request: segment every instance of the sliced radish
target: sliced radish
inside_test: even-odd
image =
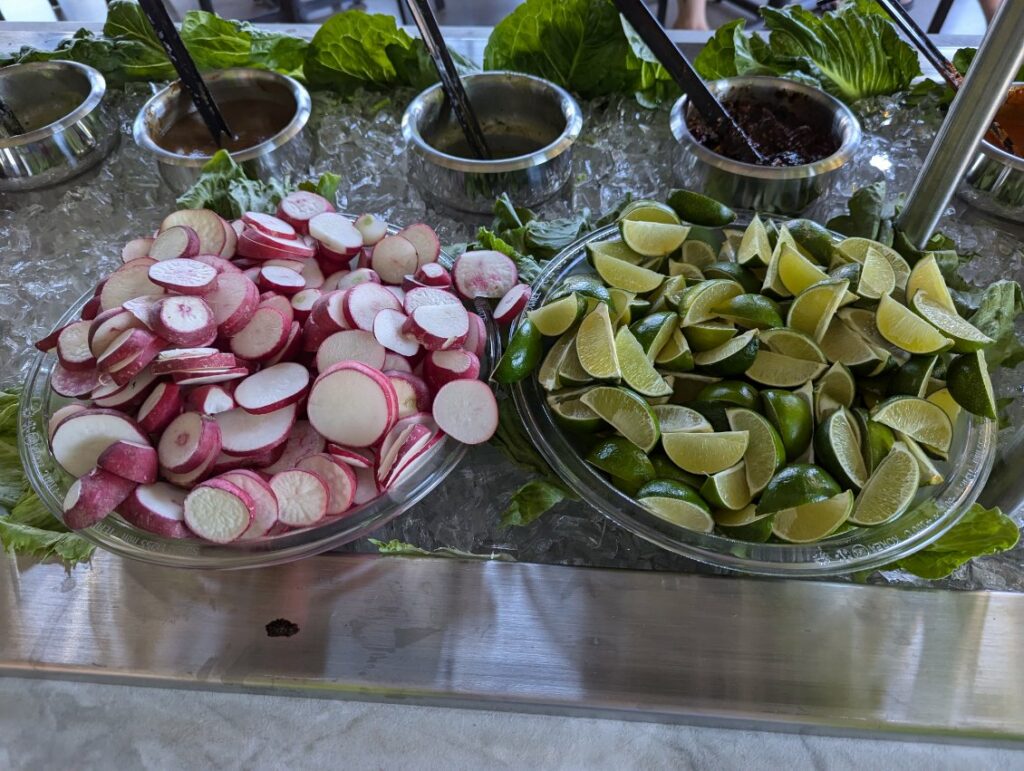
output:
[[[251,361],[261,361],[272,357],[284,347],[288,340],[290,329],[290,322],[277,308],[261,307],[256,310],[248,324],[230,339],[230,348],[235,355]]]
[[[389,379],[378,371],[362,363],[349,361],[336,364],[320,374],[311,388],[307,405],[308,419],[315,429],[330,442],[353,447],[368,447],[381,439],[396,421],[398,409],[397,394]],[[339,409],[338,404],[345,404],[347,409]]]
[[[91,527],[103,519],[125,500],[137,484],[102,469],[94,468],[73,483],[66,494],[62,505],[64,525],[75,530]]]
[[[120,409],[126,411],[141,403],[145,398],[157,377],[150,367],[145,367],[124,385],[119,385],[117,381],[99,386],[92,392],[91,397],[96,406],[104,408]]]
[[[438,305],[418,307],[405,322],[404,331],[411,333],[427,350],[442,350],[458,346],[466,339],[469,329],[469,318],[464,308],[459,305]]]
[[[249,527],[254,515],[255,503],[252,497],[238,486],[221,478],[215,478],[202,483],[189,492],[183,503],[185,523],[194,534],[216,543],[228,543],[240,537]]]
[[[331,443],[326,448],[327,453],[331,455],[340,461],[353,468],[370,469],[374,464],[373,459],[365,454],[355,450]]]
[[[317,323],[315,318],[312,314],[303,325],[302,336],[302,351],[309,353],[313,353],[317,351],[322,343],[329,335],[333,333],[331,329],[326,329]]]
[[[95,296],[91,298],[83,305],[79,315],[80,320],[87,321],[93,321],[102,310],[101,302],[99,296]]]
[[[403,312],[391,309],[386,309],[379,312],[374,319],[373,328],[373,334],[377,341],[385,348],[402,356],[415,356],[419,351],[420,345],[413,334],[404,331],[407,317]],[[379,367],[383,369],[383,361]]]
[[[315,473],[326,483],[328,491],[326,516],[335,516],[343,513],[349,509],[352,504],[356,486],[356,479],[353,470],[342,461],[328,454],[321,454],[305,457],[298,463],[297,468]]]
[[[385,355],[385,361],[381,371],[387,372],[391,371],[412,372],[413,368],[409,360],[404,356],[390,352]]]
[[[371,283],[365,283],[350,288],[346,293],[343,300],[343,309],[346,317],[352,327],[372,332],[374,320],[378,312],[385,309],[402,310],[402,306],[393,295],[380,285]]]
[[[338,288],[338,282],[351,271],[344,269],[331,272],[324,280],[323,284],[320,288],[322,292],[326,293],[334,290]]]
[[[498,413],[496,400],[489,386],[482,381],[461,379],[452,381],[443,386],[435,395],[432,407],[432,415],[440,428],[455,439],[466,444],[480,444],[491,438],[496,430],[498,421]]]
[[[273,237],[251,228],[247,228],[238,239],[237,251],[239,255],[259,261],[265,261],[273,259],[300,259],[314,256],[316,252],[314,248],[308,246],[300,240],[286,240]]]
[[[154,238],[135,238],[126,243],[121,252],[121,256],[122,262],[126,264],[131,261],[149,256],[149,252],[155,240]]]
[[[469,327],[466,339],[462,345],[463,348],[475,354],[479,359],[483,359],[486,353],[488,333],[485,323],[481,317],[477,314],[472,312],[467,312]]]
[[[278,217],[258,212],[245,212],[242,217],[242,223],[271,236],[287,239],[295,239],[298,235],[294,227]]]
[[[373,469],[355,467],[354,470],[357,482],[356,490],[354,495],[353,504],[357,506],[365,504],[379,497],[381,491],[378,485],[375,474]]]
[[[212,475],[214,466],[219,455],[210,458],[203,464],[193,471],[178,474],[161,468],[161,475],[164,480],[178,487],[190,489],[203,480]]]
[[[86,405],[79,403],[71,403],[56,410],[51,416],[48,421],[48,437],[51,441],[57,427],[67,418],[72,415],[87,409]]]
[[[173,420],[164,431],[157,446],[157,450],[161,467],[175,473],[187,473],[201,466],[221,451],[221,434],[220,427],[214,418],[197,412],[184,412]]]
[[[56,350],[58,338],[65,327],[58,327],[43,338],[34,343],[34,347],[45,353],[49,353]],[[95,319],[90,322],[90,328],[105,321],[104,314],[108,314],[112,311],[104,311]]]
[[[88,337],[91,321],[75,321],[63,328],[57,338],[57,355],[61,365],[66,369],[72,371],[91,370],[96,366],[97,360],[90,349]]]
[[[229,337],[235,334],[248,324],[259,303],[259,291],[256,285],[241,273],[235,274],[224,273],[218,279],[218,287],[204,298],[214,312],[214,319],[221,333]]]
[[[381,284],[381,278],[375,271],[368,267],[362,267],[354,270],[350,270],[337,281],[337,289],[344,289],[367,283],[377,284]]]
[[[317,523],[326,516],[330,498],[329,486],[319,474],[309,470],[291,469],[276,473],[270,480],[270,484],[277,498],[279,507],[278,516],[282,523],[295,527],[304,527]]]
[[[277,411],[260,415],[254,415],[240,408],[213,415],[221,430],[222,451],[226,454],[236,456],[248,456],[261,454],[286,441],[295,422],[296,408],[294,404]]]
[[[389,479],[395,474],[403,460],[417,455],[441,434],[436,428],[425,425],[414,425],[389,451],[388,464],[381,463],[378,467],[377,472],[378,482],[387,487]]]
[[[236,403],[228,386],[217,384],[199,386],[189,391],[186,400],[186,404],[190,410],[206,415],[215,415],[236,408]]]
[[[476,355],[468,351],[460,349],[440,351],[430,351],[423,360],[423,375],[427,385],[435,392],[447,383],[459,379],[478,379],[480,371],[480,362]]]
[[[272,366],[284,362],[294,361],[299,356],[302,351],[302,327],[297,321],[293,321],[285,345],[278,353],[266,360],[265,365]]]
[[[503,297],[518,281],[518,272],[514,262],[508,257],[500,252],[492,250],[467,251],[455,261],[452,272],[453,282],[458,292],[467,299],[481,297],[495,299]]]
[[[444,438],[444,433],[438,430],[435,434],[425,437],[421,434],[415,437],[410,437],[402,447],[394,464],[388,476],[383,482],[383,487],[388,490],[399,485],[413,473],[423,463],[429,458],[428,452]]]
[[[308,221],[320,213],[335,211],[333,204],[325,198],[315,193],[304,191],[295,191],[285,196],[278,206],[277,215],[290,224],[300,233],[308,232]]]
[[[292,296],[291,301],[294,317],[300,323],[305,321],[316,302],[321,298],[322,294],[321,290],[317,288],[305,288]]]
[[[264,262],[260,267],[278,267],[287,268],[297,273],[302,273],[307,261],[312,263],[312,260],[305,261],[294,259],[275,259]]]
[[[194,348],[190,349],[173,349],[161,351],[153,365],[153,369],[156,374],[172,374],[176,372],[194,372],[206,369],[228,369],[237,366],[237,361],[234,354],[221,352],[214,348]]]
[[[524,284],[518,284],[505,294],[496,306],[493,313],[495,321],[500,324],[507,326],[521,313],[526,306],[531,296],[531,286]]]
[[[399,234],[413,244],[417,257],[417,267],[436,262],[441,251],[440,241],[435,231],[428,225],[421,223],[416,223],[401,230]]]
[[[462,308],[462,304],[454,294],[446,290],[433,287],[413,288],[406,292],[403,304],[403,309],[406,315],[410,315],[420,307],[436,305],[454,305]]]
[[[274,308],[280,312],[285,318],[286,323],[289,327],[294,319],[294,312],[289,297],[272,291],[268,291],[261,295],[260,307],[269,307]]]
[[[323,286],[325,279],[324,274],[318,262],[314,259],[304,260],[303,268],[300,271],[305,282],[305,289],[318,289]]]
[[[184,226],[189,227],[199,236],[199,248],[197,253],[206,254],[220,254],[225,245],[226,238],[224,222],[214,211],[203,209],[196,210],[180,210],[169,215],[162,222],[160,228],[161,233],[175,226]]]
[[[127,301],[142,296],[157,296],[165,294],[165,290],[153,283],[149,278],[149,268],[155,261],[148,258],[140,258],[124,265],[111,274],[104,283],[100,295],[102,309],[107,310],[118,307]]]
[[[85,396],[93,391],[98,386],[98,374],[95,368],[83,370],[67,370],[61,364],[57,362],[51,372],[50,384],[52,389],[59,395],[70,398],[76,398]]]
[[[321,453],[325,447],[325,439],[305,420],[298,420],[294,424],[280,457],[266,468],[267,473],[273,473],[295,467],[300,460],[310,455]]]
[[[157,336],[144,329],[133,328],[126,330],[113,340],[96,361],[96,367],[101,370],[108,371],[115,368],[119,364],[137,356],[154,342]]]
[[[164,382],[157,385],[142,404],[139,409],[137,417],[139,428],[148,433],[157,433],[163,431],[180,412],[182,408],[182,402],[179,385],[172,383]]]
[[[193,536],[184,523],[184,501],[189,491],[165,482],[137,486],[117,508],[117,512],[129,523],[143,530],[168,538],[188,538]]]
[[[450,273],[443,266],[436,262],[429,262],[425,264],[421,264],[413,275],[414,280],[425,286],[442,288],[445,289],[452,285],[452,281]]]
[[[120,307],[101,312],[90,324],[88,335],[89,346],[94,356],[99,357],[119,335],[127,329],[138,328],[144,328],[145,325],[130,312]]]
[[[239,469],[222,474],[220,478],[237,486],[245,492],[252,498],[254,505],[252,520],[249,527],[240,535],[239,540],[250,540],[265,536],[278,522],[278,501],[272,487],[259,474],[247,469]]]
[[[328,334],[332,332],[352,328],[344,310],[344,299],[348,290],[335,290],[322,295],[314,304],[310,312],[310,317],[324,334]]]
[[[164,341],[159,338],[154,338],[142,351],[129,360],[119,363],[110,369],[107,373],[114,383],[120,386],[129,386],[131,382],[143,375],[156,356],[163,349]]]
[[[416,246],[401,235],[389,235],[380,240],[372,249],[371,267],[380,277],[383,282],[391,284],[400,284],[404,276],[414,272],[418,266]]]
[[[159,303],[153,319],[154,330],[163,338],[175,345],[187,347],[209,344],[216,332],[216,323],[215,316],[210,306],[201,297],[187,296],[164,297]]]
[[[274,412],[298,401],[305,395],[309,382],[309,372],[303,365],[292,363],[282,363],[262,370],[248,377],[240,382],[234,392],[234,398],[239,407],[255,415]]]
[[[359,216],[354,222],[355,228],[359,231],[362,236],[364,246],[372,246],[378,242],[387,235],[387,223],[380,218],[372,214],[367,213]]]
[[[385,350],[372,333],[361,330],[345,330],[331,334],[321,344],[316,354],[316,366],[321,373],[338,362],[347,361],[357,361],[379,370],[384,365]]]
[[[305,281],[301,274],[293,270],[284,267],[264,265],[259,271],[258,286],[265,291],[272,291],[291,296],[305,288]]]
[[[111,444],[119,440],[127,440],[145,444],[148,440],[135,422],[122,413],[107,409],[88,409],[67,417],[55,430],[51,445],[55,459],[72,476],[81,477],[95,466],[100,454]]]
[[[148,443],[144,444],[125,440],[119,440],[107,447],[100,455],[97,461],[97,467],[125,479],[141,484],[150,484],[156,481],[158,470],[158,458],[157,451]]]
[[[155,284],[180,294],[193,295],[204,295],[216,288],[217,272],[215,268],[201,261],[192,259],[174,259],[155,263],[149,267],[149,278]]]
[[[342,215],[332,212],[325,212],[312,217],[308,223],[308,231],[311,236],[332,252],[344,256],[354,256],[363,247],[363,237],[350,220]]]
[[[128,312],[139,322],[141,326],[149,330],[152,330],[156,306],[160,300],[160,296],[143,296],[126,301],[121,305],[122,309]]]
[[[153,259],[159,261],[177,258],[190,258],[200,253],[200,241],[198,233],[192,227],[181,225],[175,225],[161,231],[149,248],[148,256]]]
[[[242,270],[231,262],[230,260],[219,255],[207,255],[202,254],[194,256],[194,260],[214,268],[218,276],[225,273],[236,273],[240,274]]]
[[[237,245],[237,238],[238,234],[228,222],[222,219],[221,222],[225,240],[224,244],[218,252],[218,256],[228,261],[235,256]]]
[[[176,383],[182,387],[191,386],[198,386],[230,382],[247,376],[251,373],[247,367],[238,367],[226,370],[205,370],[205,374],[181,373],[174,373],[173,377]]]
[[[404,307],[405,291],[399,286],[389,284],[384,286],[385,289],[393,294],[400,305]]]

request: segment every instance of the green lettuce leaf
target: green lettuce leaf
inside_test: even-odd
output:
[[[854,192],[848,202],[848,213],[834,217],[826,224],[828,228],[851,237],[861,237],[877,240],[883,228],[883,222],[894,215],[894,208],[886,202],[886,185],[883,180],[861,188]]]
[[[181,28],[181,34],[183,41],[201,69],[221,69],[237,67],[249,67],[273,70],[292,76],[301,76],[308,43],[300,38],[261,30],[245,22],[229,21],[209,12],[192,11],[185,14]]]
[[[176,200],[178,207],[194,209],[205,208],[215,211],[223,217],[230,219],[240,218],[245,211],[252,211],[272,213],[281,199],[288,191],[288,181],[275,179],[268,182],[250,179],[239,164],[235,162],[225,150],[219,150],[203,167],[200,178]]]
[[[972,47],[965,47],[957,50],[952,59],[952,62],[961,75],[966,75],[972,62],[977,53],[977,49]],[[1024,81],[1024,67],[1022,67],[1014,79],[1016,81]]]
[[[644,107],[652,108],[664,103],[676,100],[681,93],[679,88],[667,70],[663,67],[650,49],[624,17],[619,17],[630,48],[631,55],[627,57],[625,64],[626,70],[635,74],[636,82],[634,86],[636,99]]]
[[[987,287],[981,297],[977,312],[969,319],[972,324],[985,334],[992,338],[995,342],[985,349],[986,361],[990,369],[1002,366],[1012,368],[1024,361],[1024,345],[1016,332],[1015,321],[1024,308],[1021,287],[1015,280],[1000,280]]]
[[[533,258],[521,253],[489,229],[480,226],[475,239],[481,248],[498,251],[509,257],[516,264],[521,282],[532,283],[541,272],[541,266]]]
[[[988,509],[975,503],[959,523],[932,545],[898,561],[895,566],[922,578],[934,580],[946,577],[959,567],[974,558],[1006,551],[1017,545],[1020,535],[1018,526],[998,508]]]
[[[22,468],[16,443],[5,439],[0,439],[0,507],[9,510],[16,504],[27,489],[27,483]]]
[[[327,199],[333,204],[337,204],[337,192],[340,186],[341,176],[331,172],[324,172],[315,183],[308,181],[299,184],[299,189],[316,193]]]
[[[721,26],[703,48],[694,61],[695,67],[704,79],[713,80],[744,75],[784,75],[787,71],[787,66],[774,61],[767,43],[759,36],[745,34],[745,19],[737,19]]]
[[[528,525],[557,504],[570,497],[564,485],[557,485],[543,479],[529,482],[521,487],[513,494],[500,518],[501,525],[504,527]]]
[[[478,554],[447,547],[438,548],[432,551],[395,539],[384,542],[377,539],[369,538],[368,541],[377,547],[379,553],[392,556],[437,557],[443,557],[461,559],[486,560],[514,562],[514,558],[510,555],[503,553]]]

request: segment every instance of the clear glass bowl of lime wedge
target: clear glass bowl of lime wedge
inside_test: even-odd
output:
[[[994,465],[997,428],[994,421],[980,419],[961,410],[947,462],[934,462],[945,478],[942,484],[921,488],[909,510],[887,524],[849,529],[812,544],[796,544],[776,542],[758,543],[731,538],[715,532],[705,534],[674,525],[650,512],[616,487],[584,459],[580,446],[556,421],[537,377],[532,375],[512,387],[513,398],[528,435],[557,474],[585,501],[618,525],[660,547],[710,565],[752,574],[798,577],[838,575],[882,567],[928,545],[955,525],[980,494]],[[534,284],[534,291],[525,313],[544,304],[549,294],[572,275],[596,274],[587,259],[587,243],[618,238],[618,225],[608,225],[580,239],[551,260]]]

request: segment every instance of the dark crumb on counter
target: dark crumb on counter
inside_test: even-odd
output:
[[[787,167],[806,164],[828,157],[839,149],[840,141],[831,127],[831,117],[826,110],[811,102],[779,90],[771,102],[753,101],[740,94],[724,101],[724,105],[740,127],[752,140],[763,158],[756,159],[735,132],[718,127],[713,131],[691,110],[688,123],[691,133],[702,145],[724,156],[743,162],[776,167]]]
[[[296,634],[300,631],[300,627],[296,624],[285,618],[278,618],[266,624],[266,632],[268,637],[290,637]]]

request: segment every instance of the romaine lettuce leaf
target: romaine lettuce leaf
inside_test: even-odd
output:
[[[1016,333],[1015,321],[1024,308],[1021,287],[1015,280],[1000,280],[987,287],[981,297],[977,312],[970,318],[970,322],[981,331],[993,339],[994,343],[985,349],[986,362],[991,370],[997,367],[1014,367],[1024,361],[1024,345]]]
[[[987,509],[979,504],[974,504],[960,522],[934,543],[922,550],[901,559],[894,565],[919,577],[934,580],[946,577],[959,567],[974,558],[1006,551],[1017,545],[1020,535],[1018,526],[998,508]]]
[[[225,150],[219,150],[203,167],[201,175],[197,181],[176,200],[179,207],[193,209],[206,208],[215,211],[223,217],[230,219],[241,217],[244,212],[249,211],[272,213],[288,189],[288,182],[274,179],[269,182],[250,179],[239,164],[235,162]]]

